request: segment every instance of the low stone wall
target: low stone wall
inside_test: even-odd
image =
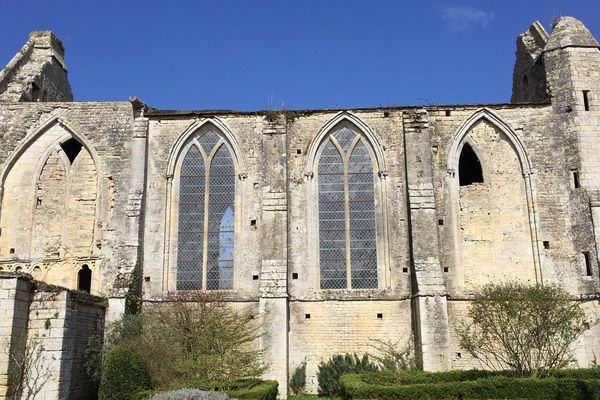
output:
[[[20,388],[23,392],[22,398],[27,398],[26,393],[35,394],[36,398],[53,399],[94,399],[96,395],[96,387],[86,374],[85,363],[85,352],[89,337],[103,334],[105,313],[107,305],[106,299],[36,281],[30,275],[24,274],[0,272],[0,347],[4,350],[0,352],[0,400],[10,398],[10,393]]]

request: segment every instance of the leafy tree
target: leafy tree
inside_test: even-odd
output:
[[[568,293],[556,286],[529,285],[516,282],[486,285],[473,299],[468,314],[469,322],[458,327],[459,345],[490,370],[513,369],[518,375],[535,377],[547,375],[549,371],[565,367],[573,357],[573,345],[584,329],[584,314],[579,304],[570,299]]]

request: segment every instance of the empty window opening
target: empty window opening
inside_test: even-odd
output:
[[[438,219],[438,224],[439,226],[443,226],[444,224],[444,220],[442,219]]]
[[[465,143],[462,150],[459,160],[459,182],[460,186],[466,186],[475,183],[484,183],[481,164],[479,159],[472,148],[468,143]]]
[[[590,257],[589,252],[583,252],[583,257],[586,275],[587,276],[592,276],[592,272],[591,268]]]
[[[574,188],[580,188],[580,184],[579,173],[576,171],[574,171],[572,172],[573,176],[573,182]]]
[[[71,138],[64,142],[60,145],[63,150],[67,156],[71,164],[72,164],[81,150],[83,146],[80,142],[73,138]]]
[[[407,267],[403,267],[402,270],[403,273],[408,273],[408,268]]]
[[[10,254],[15,254],[15,249],[14,248],[10,248],[9,251]]]
[[[78,273],[78,282],[77,289],[85,292],[90,293],[91,289],[91,282],[92,272],[89,268],[87,264],[84,264]]]
[[[257,223],[256,219],[252,219],[250,222],[250,226],[251,226],[255,227],[256,225],[256,221]]]
[[[145,282],[149,282],[151,281],[151,277],[150,276],[146,276],[145,278],[144,276],[144,280]]]
[[[305,314],[305,319],[310,319],[311,318],[311,314]]]
[[[462,354],[460,352],[456,352],[455,355],[456,359],[460,359],[462,358]]]
[[[590,110],[589,103],[589,90],[588,92],[587,90],[582,92],[583,96],[584,108],[585,111],[589,111]]]
[[[296,149],[296,153],[297,155],[301,155],[302,153],[302,149]]]
[[[524,75],[522,81],[522,90],[523,96],[522,100],[525,101],[529,101],[529,86],[528,79],[527,75]]]
[[[377,313],[377,319],[383,319],[383,314],[381,313]]]
[[[36,83],[32,83],[32,93],[31,97],[32,101],[39,101],[40,99],[40,88]]]
[[[298,279],[298,273],[294,272],[293,274],[292,272],[292,279]]]
[[[549,241],[543,241],[543,245],[544,249],[550,249],[550,245]]]
[[[252,280],[257,280],[259,279],[259,275],[258,274],[254,274],[253,276],[252,274]]]
[[[446,273],[449,271],[448,267],[443,267],[443,272]]]
[[[451,110],[445,110],[445,116],[447,117],[451,116]]]

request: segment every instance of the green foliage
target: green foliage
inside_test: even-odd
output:
[[[302,362],[296,369],[292,375],[289,382],[290,388],[294,394],[298,394],[303,393],[305,387],[306,381],[306,362]]]
[[[180,382],[172,385],[167,390],[175,390],[181,388],[189,388],[222,392],[233,398],[244,400],[276,400],[278,392],[278,385],[277,381],[256,379],[246,379],[215,381],[199,380],[197,379]],[[151,391],[140,391],[133,396],[130,400],[147,400],[161,391]]]
[[[600,398],[600,379],[581,379],[548,377],[544,378],[519,378],[503,376],[492,376],[471,380],[459,380],[439,381],[407,384],[401,383],[375,384],[365,381],[364,375],[346,374],[340,380],[343,390],[345,399],[398,399],[423,400],[438,399],[442,400],[451,399],[522,399],[541,400],[552,399],[577,400],[582,399],[587,400]]]
[[[371,345],[375,350],[375,354],[369,353],[370,357],[374,359],[379,364],[380,370],[385,371],[417,370],[417,362],[413,344],[410,340],[404,343],[401,341],[396,342],[373,339]]]
[[[571,301],[566,291],[554,286],[531,286],[516,282],[492,284],[485,287],[473,298],[468,315],[471,322],[458,327],[459,344],[488,369],[497,371],[509,368],[516,371],[518,375],[535,377],[547,375],[550,371],[566,367],[573,356],[573,345],[584,329],[584,314],[578,303]]]
[[[151,386],[149,371],[144,361],[138,353],[130,347],[121,345],[113,348],[107,355],[102,368],[102,374],[99,392],[99,400],[127,400],[136,392],[142,389],[149,389]]]
[[[267,121],[271,123],[275,122],[278,118],[280,114],[280,112],[276,110],[267,110],[264,112],[264,116]]]
[[[127,292],[125,296],[125,315],[134,315],[140,313],[141,309],[142,301],[141,295],[142,287],[142,272],[141,267],[139,262],[136,263],[130,276],[128,286]]]
[[[232,380],[259,376],[266,370],[262,360],[262,353],[258,348],[257,340],[260,335],[258,322],[249,311],[238,311],[219,299],[215,294],[191,293],[169,297],[165,303],[146,306],[143,313],[142,332],[133,345],[142,355],[148,364],[155,387],[166,387],[173,383],[192,379],[213,380]]]
[[[100,384],[101,374],[101,368],[103,356],[103,336],[99,333],[90,336],[87,341],[84,353],[84,365],[86,374],[95,385]]]
[[[378,371],[377,365],[369,361],[367,353],[360,359],[356,354],[352,355],[348,354],[343,355],[337,354],[327,361],[319,364],[317,375],[319,386],[318,391],[320,395],[337,396],[341,395],[341,388],[339,380],[343,373],[359,373],[373,371]]]

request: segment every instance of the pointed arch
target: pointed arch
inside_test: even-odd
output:
[[[210,126],[214,127],[224,138],[226,144],[229,148],[233,159],[237,174],[241,175],[245,174],[246,168],[242,155],[241,149],[235,136],[231,130],[217,117],[213,118],[196,119],[189,125],[184,130],[171,149],[167,164],[166,176],[170,178],[174,176],[177,163],[185,149],[189,145],[190,141],[200,129]]]
[[[91,155],[95,165],[99,168],[98,155],[89,139],[78,130],[75,126],[60,115],[54,115],[44,121],[32,131],[26,135],[22,142],[11,154],[2,166],[0,173],[0,199],[6,177],[14,165],[33,143],[54,126],[59,125],[68,132],[71,136],[65,135],[59,139],[59,142],[65,141],[71,137],[80,142]]]
[[[378,139],[368,126],[356,115],[348,111],[342,111],[335,116],[324,125],[309,146],[307,157],[307,165],[306,170],[308,175],[314,174],[318,160],[318,155],[319,149],[322,143],[333,130],[337,126],[342,122],[346,121],[356,129],[357,133],[361,133],[366,138],[370,148],[374,153],[377,169],[376,173],[385,173],[387,170],[382,149]]]
[[[473,126],[482,120],[488,122],[503,133],[515,151],[518,157],[523,175],[527,176],[531,174],[531,165],[524,146],[522,142],[511,127],[499,116],[493,111],[487,108],[481,108],[468,118],[457,130],[454,135],[448,155],[447,164],[448,171],[453,177],[455,174],[463,144],[467,135]]]

